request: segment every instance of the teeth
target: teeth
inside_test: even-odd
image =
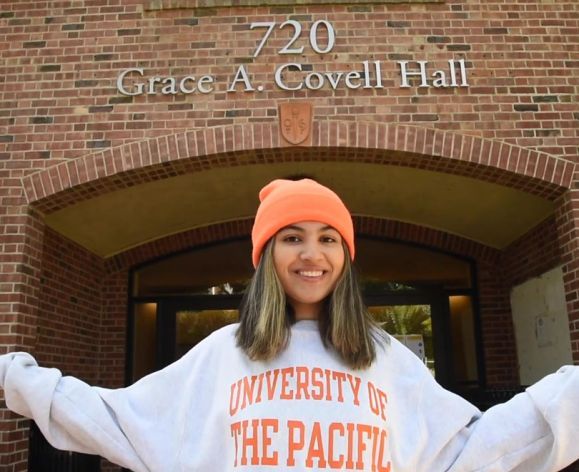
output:
[[[299,271],[299,274],[303,276],[310,277],[318,277],[322,275],[323,275],[323,271]]]

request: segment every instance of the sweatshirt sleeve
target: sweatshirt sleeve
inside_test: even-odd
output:
[[[435,460],[429,470],[446,470],[450,472],[541,472],[558,471],[579,458],[579,447],[576,442],[579,437],[579,367],[567,366],[543,379],[506,403],[491,408],[483,414],[460,398],[442,388],[432,379],[426,379],[422,391],[419,411],[432,443],[438,448]]]
[[[91,387],[78,379],[71,377],[63,377],[58,369],[39,367],[33,357],[26,353],[11,353],[0,356],[0,384],[4,389],[5,401],[8,408],[16,413],[34,420],[48,441],[56,448],[78,452],[101,455],[113,462],[137,472],[148,470],[139,457],[130,440],[123,432],[116,412],[109,407],[101,394],[107,390]]]
[[[202,419],[190,414],[192,405],[204,405],[205,411],[213,411],[214,385],[214,360],[217,356],[212,347],[232,331],[223,329],[221,334],[215,333],[198,344],[180,359],[161,370],[148,375],[129,387],[118,389],[108,389],[90,386],[78,379],[62,375],[58,369],[39,367],[33,357],[25,353],[13,353],[0,356],[0,385],[4,390],[6,404],[9,409],[23,416],[34,419],[45,437],[55,448],[103,456],[112,462],[136,472],[164,470],[177,470],[184,432],[193,427],[203,430],[206,426]],[[203,434],[195,444],[187,444],[190,452],[202,447]]]

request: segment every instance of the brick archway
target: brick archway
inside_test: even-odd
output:
[[[496,264],[500,257],[501,251],[471,240],[430,228],[409,223],[379,218],[353,216],[357,235],[376,236],[413,244],[427,248],[446,252],[491,264]],[[109,258],[105,261],[105,272],[110,273],[124,270],[189,249],[195,246],[211,243],[218,243],[236,238],[250,236],[253,218],[210,225],[168,236],[146,243],[118,254]]]
[[[64,208],[74,203],[122,188],[178,175],[220,167],[247,165],[287,160],[355,161],[359,162],[405,166],[471,177],[507,186],[549,199],[554,199],[570,187],[575,164],[559,157],[496,141],[444,131],[409,126],[364,122],[327,121],[314,123],[312,147],[281,147],[277,123],[252,123],[194,130],[123,145],[115,148],[90,154],[76,160],[65,162],[23,178],[23,185],[27,202],[45,214]]]

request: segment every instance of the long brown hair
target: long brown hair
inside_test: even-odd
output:
[[[237,345],[253,360],[270,360],[279,355],[288,344],[294,319],[293,309],[287,302],[284,290],[274,268],[273,258],[274,238],[271,238],[265,247],[255,273],[244,294],[240,308],[240,323],[236,333]],[[387,336],[375,322],[369,313],[363,301],[356,271],[352,264],[347,246],[343,244],[345,255],[345,265],[333,291],[325,301],[323,311],[318,318],[320,336],[325,346],[333,348],[347,365],[354,369],[368,368],[376,358],[376,345],[389,342]]]

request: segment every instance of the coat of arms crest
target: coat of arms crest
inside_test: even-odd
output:
[[[280,115],[280,124],[282,137],[289,143],[293,145],[304,144],[310,135],[312,120],[312,107],[311,103],[301,102],[295,102],[293,103],[283,103],[279,105]]]

